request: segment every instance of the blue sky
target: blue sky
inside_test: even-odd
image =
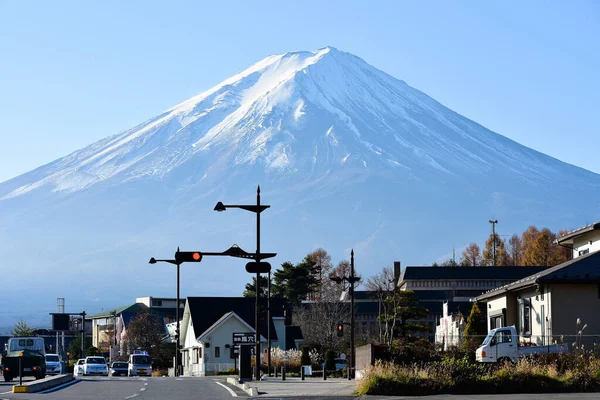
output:
[[[380,69],[422,91],[452,109],[501,134],[557,158],[600,173],[598,114],[600,102],[600,1],[487,2],[469,1],[310,1],[294,2],[270,1],[160,1],[44,2],[0,0],[0,181],[4,181],[108,136],[133,126],[210,87],[268,55],[295,50],[313,50],[329,45],[356,55]]]

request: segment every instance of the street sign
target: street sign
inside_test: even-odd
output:
[[[270,263],[266,262],[250,262],[246,264],[246,271],[249,273],[267,273],[271,270],[271,266]]]
[[[254,344],[255,342],[255,334],[253,333],[233,333],[233,344],[235,345]]]

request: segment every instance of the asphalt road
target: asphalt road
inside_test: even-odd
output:
[[[165,400],[213,399],[218,400],[231,399],[236,396],[243,397],[247,396],[242,390],[225,385],[225,379],[211,377],[201,378],[134,377],[86,377],[73,381],[74,383],[49,393],[21,394],[9,392],[10,386],[3,385],[0,389],[0,399],[72,400],[98,399],[107,400]],[[222,386],[227,386],[229,390]]]

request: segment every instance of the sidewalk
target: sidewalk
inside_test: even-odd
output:
[[[281,378],[267,377],[265,380],[248,382],[248,386],[256,387],[260,397],[317,396],[352,396],[355,386],[355,380],[350,381],[342,378],[329,378],[325,381],[318,378],[306,378],[305,382],[298,377],[289,377],[283,382]]]

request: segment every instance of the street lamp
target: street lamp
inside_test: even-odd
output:
[[[256,336],[255,347],[256,358],[255,369],[255,379],[260,381],[260,355],[261,353],[259,319],[260,277],[260,273],[270,272],[270,264],[268,269],[260,269],[261,264],[269,264],[265,263],[261,263],[261,259],[268,258],[265,254],[260,252],[260,214],[265,210],[271,206],[269,205],[260,205],[260,185],[257,189],[256,205],[226,205],[219,201],[214,208],[214,211],[221,212],[225,211],[228,208],[238,208],[255,213],[257,218],[256,221],[256,253],[254,253],[256,278],[256,299],[255,322],[255,332]],[[268,351],[270,356],[270,341],[268,344]],[[248,272],[251,272],[247,264],[246,268]],[[270,321],[267,321],[267,325],[270,329]],[[269,292],[267,296],[271,296]]]
[[[354,299],[354,286],[361,278],[355,275],[354,264],[354,252],[352,248],[351,253],[351,270],[349,276],[344,276],[340,277],[338,276],[330,277],[330,279],[338,284],[342,284],[344,281],[348,282],[350,286],[349,289],[351,297],[351,330],[350,334],[351,358],[351,370],[353,375],[354,373],[356,364],[355,361],[355,322]]]
[[[493,265],[495,268],[496,264],[496,243],[495,226],[498,222],[498,220],[489,220],[489,223],[492,224],[492,234],[493,254]]]
[[[180,266],[182,262],[176,259],[172,260],[162,259],[155,259],[153,256],[149,261],[150,264],[155,264],[159,262],[164,262],[176,265],[177,267],[177,284],[176,307],[176,316],[175,339],[175,370],[174,374],[177,378],[179,375],[179,362],[180,358],[179,353],[179,331],[180,333],[179,324],[179,314],[180,280]],[[179,248],[177,250],[179,253]]]

